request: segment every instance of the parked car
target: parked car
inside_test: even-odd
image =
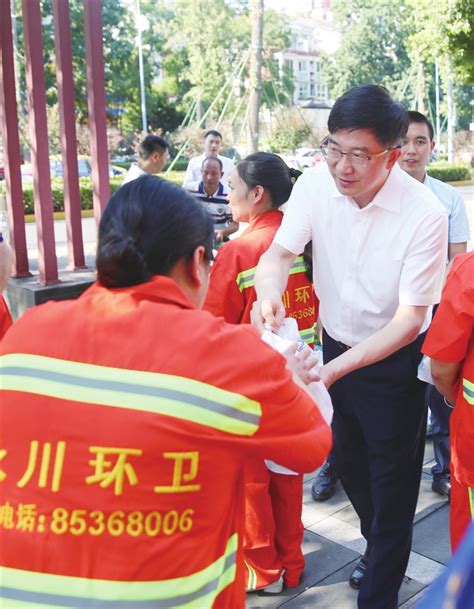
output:
[[[296,149],[294,154],[290,154],[280,155],[290,168],[291,167],[302,170],[303,168],[316,166],[319,162],[324,162],[324,158],[319,148],[309,148],[305,147]]]
[[[82,156],[78,158],[78,169],[79,177],[91,177],[92,173],[91,161],[90,157],[84,157]],[[63,169],[62,160],[58,158],[50,157],[50,169],[51,177],[63,177]],[[22,180],[31,180],[33,176],[32,164],[28,163],[21,166],[21,170]],[[120,176],[126,173],[125,169],[113,165],[109,165],[109,177],[115,177]]]

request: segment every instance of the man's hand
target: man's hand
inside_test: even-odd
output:
[[[298,352],[296,343],[292,343],[281,353],[287,359],[287,367],[306,385],[320,380],[320,376],[316,371],[317,367],[314,358],[310,356],[312,355],[311,348],[307,347]]]
[[[264,330],[264,326],[265,322],[269,324],[272,330],[276,332],[280,327],[285,317],[285,309],[281,299],[278,295],[271,299],[258,300],[254,302],[251,313],[251,322],[256,327],[260,334],[262,334]]]

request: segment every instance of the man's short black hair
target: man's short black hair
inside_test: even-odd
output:
[[[217,137],[219,137],[222,141],[222,135],[219,131],[215,130],[208,130],[205,134],[204,139],[205,139],[210,135]]]
[[[434,137],[434,129],[432,124],[426,116],[421,113],[417,111],[408,111],[409,124],[413,123],[417,123],[426,124],[428,128],[430,140],[433,141]]]
[[[205,163],[209,161],[217,162],[219,165],[222,172],[223,170],[223,164],[221,160],[217,157],[215,157],[209,156],[204,159],[202,163],[201,168],[203,168]]]
[[[328,130],[332,134],[341,129],[355,130],[364,129],[371,131],[381,145],[389,147],[400,145],[401,141],[408,129],[408,116],[406,111],[400,103],[392,99],[387,90],[383,87],[376,85],[361,85],[350,89],[336,100],[328,119]]]
[[[141,159],[145,160],[149,158],[151,154],[158,151],[161,156],[165,151],[169,150],[169,145],[164,138],[154,135],[149,135],[144,138],[140,144],[139,149],[139,155]]]

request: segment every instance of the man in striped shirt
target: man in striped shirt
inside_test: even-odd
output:
[[[190,183],[188,190],[190,193],[207,205],[214,221],[216,245],[228,240],[229,235],[238,230],[238,223],[233,221],[232,216],[227,199],[227,192],[221,181],[223,174],[223,168],[221,160],[216,157],[208,157],[204,159],[201,169],[202,181]]]

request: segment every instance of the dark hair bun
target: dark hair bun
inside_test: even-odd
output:
[[[302,171],[298,170],[294,168],[289,168],[289,176],[293,183],[302,175]]]
[[[138,247],[136,242],[133,238],[119,235],[114,238],[110,238],[99,251],[97,257],[98,277],[100,282],[105,286],[111,288],[147,282],[151,277],[147,267],[143,253]]]

